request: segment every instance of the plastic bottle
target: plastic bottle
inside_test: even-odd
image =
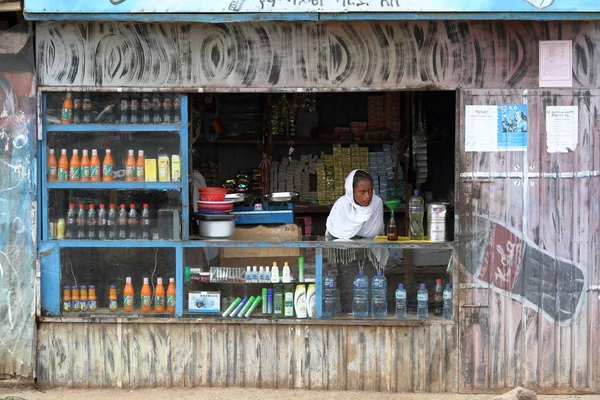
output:
[[[59,218],[57,223],[56,230],[56,239],[59,240],[64,240],[65,238],[65,232],[66,226],[64,218]]]
[[[304,284],[300,284],[296,286],[294,294],[294,308],[297,318],[306,318],[307,316],[306,288]]]
[[[78,213],[76,218],[77,230],[77,238],[80,239],[85,239],[86,237],[86,230],[85,232],[86,224],[86,218],[87,218],[85,210],[83,204],[79,204],[79,208]]]
[[[248,297],[244,297],[244,298],[234,309],[229,315],[231,317],[236,317],[241,311],[245,306],[249,300]]]
[[[88,94],[85,94],[83,100],[82,104],[83,118],[83,123],[91,123],[92,121],[92,104]]]
[[[110,204],[109,209],[107,221],[107,231],[108,239],[113,240],[117,239],[118,235],[117,230],[118,221],[117,223],[117,214],[116,209],[114,204]]]
[[[104,204],[100,204],[99,207],[97,223],[97,238],[103,240],[107,238],[107,234],[106,230],[107,226],[107,213]]]
[[[97,220],[97,216],[94,204],[90,204],[89,207],[87,215],[87,227],[88,239],[95,239],[96,237],[96,231],[98,222]]]
[[[423,240],[424,238],[423,218],[424,214],[424,201],[422,197],[418,195],[418,190],[414,190],[414,195],[410,197],[409,204],[409,217],[410,221],[409,234],[409,238],[412,240]]]
[[[143,312],[150,312],[151,308],[151,304],[152,292],[149,283],[149,279],[147,278],[143,278],[143,283],[142,288],[140,294],[141,295],[140,300],[140,311]]]
[[[139,98],[134,96],[131,100],[130,105],[130,120],[131,124],[137,124],[138,122],[138,115],[140,106],[139,102]]]
[[[74,204],[69,204],[69,207],[66,218],[66,234],[65,232],[66,239],[71,239],[75,238],[75,231],[76,215],[75,208]]]
[[[125,204],[121,204],[120,209],[118,213],[117,223],[118,227],[118,239],[126,239],[127,237],[127,224],[128,220],[127,216],[127,212],[125,208]]]
[[[167,312],[171,313],[175,313],[176,297],[176,292],[175,279],[173,278],[169,278],[169,285],[167,291],[167,299],[166,306]]]
[[[267,314],[271,315],[272,313],[273,315],[273,290],[272,288],[268,288],[267,293]]]
[[[69,176],[69,162],[67,156],[67,150],[65,149],[61,149],[61,154],[58,163],[57,177],[57,181],[61,182],[65,182],[68,180]]]
[[[141,239],[148,240],[150,240],[150,216],[149,211],[148,204],[143,204],[143,209],[141,214],[140,223]]]
[[[173,118],[172,122],[176,124],[179,124],[181,120],[180,112],[181,110],[181,104],[180,99],[178,95],[175,95],[173,101]]]
[[[63,289],[63,295],[62,308],[63,312],[70,312],[71,310],[72,299],[71,294],[71,287],[69,286],[64,286]]]
[[[80,287],[80,310],[85,313],[88,309],[88,298],[87,285],[86,287],[85,285]]]
[[[251,282],[254,283],[258,283],[258,275],[257,266],[253,266],[252,269],[251,278]]]
[[[364,270],[360,269],[358,275],[356,275],[353,282],[354,292],[352,307],[353,316],[359,318],[364,318],[368,316],[369,303],[368,300],[369,284],[368,277],[364,274]]]
[[[161,114],[162,110],[162,103],[158,94],[155,93],[152,98],[152,123],[157,124],[163,123],[162,122],[162,118]]]
[[[257,295],[255,299],[244,315],[245,318],[249,318],[258,306],[262,301],[262,297]]]
[[[251,283],[252,281],[252,275],[251,266],[247,266],[246,269],[245,276],[244,274],[245,282],[246,283]]]
[[[256,299],[256,296],[250,296],[246,303],[241,309],[235,316],[239,318],[243,318],[245,314],[252,305]],[[232,317],[234,316],[233,314]]]
[[[163,122],[166,123],[170,124],[172,120],[172,105],[171,98],[167,96],[165,96],[163,100],[162,106],[163,108]]]
[[[75,312],[80,311],[81,307],[80,306],[80,299],[79,290],[78,286],[74,286],[72,287],[72,291],[71,298],[72,296],[71,307],[71,311]]]
[[[284,265],[282,271],[281,282],[284,283],[290,283],[291,281],[291,273],[290,268],[288,264],[288,262],[284,262]]]
[[[91,312],[97,311],[97,301],[96,290],[94,285],[90,285],[88,288],[88,310]]]
[[[371,310],[372,316],[375,318],[385,318],[387,315],[387,280],[385,276],[384,277],[383,272],[380,268],[377,273],[372,279],[372,287]]]
[[[67,93],[65,98],[62,104],[61,113],[61,124],[71,124],[73,119],[73,104],[72,97],[71,93]]]
[[[138,233],[139,227],[137,212],[135,208],[135,204],[130,204],[130,209],[127,218],[127,226],[129,234],[129,239],[137,239],[138,237]]]
[[[145,158],[143,149],[138,151],[138,156],[136,162],[135,174],[136,178],[137,181],[144,182],[145,180]]]
[[[118,308],[118,299],[116,287],[115,285],[110,285],[109,288],[109,310],[112,311],[116,311]]]
[[[323,285],[324,289],[323,305],[322,312],[322,316],[325,318],[331,318],[336,316],[337,312],[337,299],[336,295],[337,285],[337,280],[335,276],[331,270],[327,270],[327,275],[324,279]]]
[[[450,284],[446,284],[446,286],[443,292],[443,317],[446,318],[451,319],[453,316],[453,293]]]
[[[428,318],[428,292],[424,284],[420,284],[420,287],[417,293],[417,318]]]
[[[437,316],[442,316],[443,314],[443,291],[442,280],[440,279],[436,279],[436,284],[434,290],[434,315]]]
[[[69,181],[80,181],[80,168],[81,166],[77,148],[72,151],[72,156],[69,165]]]
[[[151,123],[151,119],[150,115],[151,105],[149,97],[147,94],[144,94],[142,100],[141,104],[142,114],[142,124],[149,124]]]
[[[123,293],[123,310],[127,312],[133,312],[134,308],[134,289],[132,283],[131,277],[126,277],[126,282]]]
[[[261,294],[262,300],[262,313],[266,315],[268,310],[268,289],[266,288],[262,288]]]
[[[271,283],[278,283],[280,282],[279,269],[276,262],[273,262],[273,265],[271,269]]]
[[[263,282],[268,283],[272,282],[271,281],[271,275],[270,268],[269,266],[265,266],[265,270],[263,280]]]
[[[407,294],[403,284],[399,284],[395,294],[396,300],[396,318],[406,318],[407,312]]]
[[[81,124],[82,118],[81,112],[82,110],[82,101],[80,97],[75,97],[73,101],[73,123],[76,124]]]
[[[284,317],[289,318],[293,318],[294,316],[294,289],[293,285],[284,285]]]
[[[261,283],[265,282],[264,277],[265,279],[264,272],[264,268],[263,266],[259,266],[258,278],[258,282]]]
[[[299,283],[303,283],[305,282],[304,273],[304,257],[298,257],[298,281]]]
[[[129,122],[129,102],[126,97],[120,100],[120,124],[128,124]]]
[[[106,151],[102,166],[102,181],[107,182],[109,182],[113,180],[113,165],[114,167],[111,151],[110,149],[106,149]]]
[[[89,173],[90,177],[90,181],[95,182],[100,182],[101,180],[101,168],[100,161],[98,156],[97,149],[92,149],[92,156],[90,162],[90,171]]]
[[[58,168],[57,167],[57,160],[56,158],[54,149],[49,149],[48,153],[47,166],[47,181],[52,182],[56,181],[57,179]]]
[[[134,155],[134,150],[129,149],[131,150],[128,150],[128,155],[126,159],[125,166],[125,181],[128,182],[132,182],[136,181],[136,163]]]
[[[306,302],[307,314],[308,318],[315,318],[316,316],[316,285],[314,284],[309,284],[306,291]]]
[[[222,315],[222,317],[226,317],[230,315],[236,308],[237,306],[241,304],[242,300],[240,297],[237,297],[229,306]]]
[[[283,291],[283,287],[280,285],[278,285],[274,287],[273,306],[273,313],[275,317],[282,317],[283,315],[284,303]]]
[[[86,182],[90,180],[90,161],[88,155],[88,150],[84,149],[83,151],[82,149],[82,155],[80,165],[80,180]]]

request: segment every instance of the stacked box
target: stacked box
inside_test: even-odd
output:
[[[384,127],[385,123],[385,117],[384,96],[380,95],[374,96],[368,96],[367,103],[367,127],[370,129],[375,129]]]
[[[393,197],[397,197],[404,201],[405,195],[403,190],[398,190],[394,185],[394,179],[397,153],[394,146],[386,144],[381,152],[370,152],[369,154],[370,172],[373,179],[374,192],[378,194],[384,201]],[[398,171],[398,186],[402,187],[403,174],[401,168]],[[393,196],[389,196],[390,192]]]
[[[400,132],[401,128],[400,124],[401,108],[400,93],[388,92],[384,94],[384,127],[388,129],[392,132]]]
[[[310,154],[307,155],[301,155],[300,160],[282,158],[279,162],[275,161],[272,163],[270,176],[271,192],[296,192],[300,194],[300,200],[312,202],[317,200],[317,191],[310,191],[310,175],[317,173],[316,167],[318,160],[318,156]]]
[[[352,135],[355,139],[359,139],[363,137],[364,132],[367,128],[367,122],[359,122],[355,121],[350,123],[350,131]]]

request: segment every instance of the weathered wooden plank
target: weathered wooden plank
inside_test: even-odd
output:
[[[189,325],[184,324],[182,325],[169,325],[168,334],[168,354],[166,370],[166,387],[182,387],[189,386],[190,376],[186,373],[188,365],[192,356],[191,350],[192,346],[192,342],[188,340],[189,336]]]
[[[428,351],[428,356],[426,360],[426,365],[427,369],[426,374],[426,383],[428,392],[440,392],[441,390],[443,378],[446,373],[444,366],[444,355],[439,351],[444,348],[442,344],[444,340],[443,335],[445,333],[443,325],[433,325],[428,330],[428,341],[427,345]]]
[[[242,347],[242,354],[240,354],[240,366],[238,372],[243,378],[240,383],[241,386],[248,387],[257,387],[259,382],[259,372],[263,367],[260,362],[260,340],[259,331],[256,326],[240,326],[240,335],[235,339],[242,340],[242,345],[238,344],[238,346]]]
[[[294,327],[290,325],[291,326],[277,326],[277,332],[276,347],[279,355],[276,357],[277,363],[277,388],[285,388],[289,389],[293,388],[294,379],[293,374],[293,366],[294,360],[293,347]]]
[[[324,364],[327,386],[327,390],[342,390],[346,389],[346,350],[347,352],[346,342],[345,327],[336,327],[324,328],[324,341],[323,346]]]
[[[52,348],[50,360],[52,364],[51,372],[52,370],[53,379],[63,383],[63,386],[72,387],[72,377],[70,369],[72,353],[71,339],[69,335],[70,331],[68,324],[63,325],[52,325]]]
[[[263,328],[257,328],[257,334],[259,334],[260,342],[257,342],[257,346],[260,346],[260,354],[259,365],[261,366],[260,371],[259,387],[264,388],[276,388],[277,380],[278,358],[277,326],[273,325],[274,326],[266,326]]]
[[[347,390],[363,390],[363,376],[362,371],[363,365],[361,357],[363,353],[362,348],[364,341],[364,334],[362,331],[360,326],[347,327],[346,358],[347,356]]]
[[[377,373],[378,360],[374,355],[376,355],[377,331],[377,327],[362,327],[361,335],[363,338],[360,357],[361,359],[361,363],[363,367],[361,371],[363,384],[362,390],[371,391],[379,391]]]
[[[412,341],[413,329],[399,328],[394,330],[396,331],[395,339],[395,357],[396,373],[395,377],[396,385],[396,390],[399,392],[405,392],[412,391],[412,383],[411,364],[412,354],[411,350],[412,346]]]
[[[228,335],[227,326],[223,327],[211,326],[210,331],[211,339],[210,358],[206,361],[209,362],[208,368],[210,375],[210,385],[214,387],[225,387],[227,383],[228,353],[227,340],[228,342]]]
[[[194,329],[192,332],[192,339],[194,342],[194,357],[192,373],[194,378],[193,382],[195,386],[212,386],[212,359],[213,355],[212,336],[212,327],[208,325],[199,324],[201,325],[194,325]]]
[[[307,373],[305,375],[305,359],[308,349],[307,343],[308,337],[308,326],[296,325],[298,326],[294,326],[290,344],[290,350],[292,354],[292,358],[291,367],[293,379],[292,383],[293,387],[298,389],[304,387],[305,382],[305,377],[309,378]],[[308,379],[306,381],[308,385]]]
[[[50,380],[51,374],[50,368],[52,364],[50,360],[51,352],[51,336],[45,330],[51,329],[52,325],[44,324],[40,324],[38,330],[36,350],[36,376],[40,382],[46,382]]]
[[[458,349],[456,345],[457,341],[457,330],[455,325],[446,325],[444,331],[444,341],[441,350],[444,360],[443,359],[444,370],[443,381],[444,385],[442,391],[447,392],[458,392],[458,355],[459,357]]]
[[[182,359],[175,356],[172,352],[172,343],[174,339],[181,339],[183,333],[183,329],[172,329],[172,325],[160,324],[155,324],[153,330],[149,331],[150,336],[150,340],[154,342],[155,346],[153,350],[150,354],[155,364],[153,373],[156,381],[152,384],[158,387],[172,387],[172,375],[174,374],[175,364],[181,365]],[[185,346],[184,342],[179,342],[178,347],[182,348]],[[172,336],[174,331],[180,333],[174,338]],[[181,367],[177,367],[178,372],[181,374]],[[181,380],[182,375],[177,375]]]
[[[377,372],[376,377],[376,385],[379,391],[391,392],[395,391],[394,377],[396,372],[395,363],[395,343],[393,336],[395,328],[389,327],[376,327],[376,341],[375,345],[376,365]]]
[[[89,339],[86,357],[87,361],[86,376],[86,387],[90,387],[94,388],[103,386],[103,382],[106,374],[105,370],[106,350],[105,342],[103,333],[104,327],[98,324],[85,324],[88,332],[87,335]]]
[[[305,366],[305,374],[309,379],[306,385],[311,389],[315,389],[322,390],[327,388],[327,380],[325,367],[326,361],[324,351],[325,341],[324,330],[324,326],[311,326],[308,330],[308,339],[307,356]]]

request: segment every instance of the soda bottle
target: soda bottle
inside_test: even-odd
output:
[[[166,306],[167,312],[172,313],[176,312],[175,311],[176,297],[176,292],[175,279],[173,278],[169,278],[169,285],[167,291],[167,299]]]
[[[78,286],[74,286],[73,285],[72,290],[71,299],[72,297],[71,304],[71,311],[80,311],[81,307],[80,306],[80,301],[79,290]]]
[[[72,156],[69,165],[69,181],[80,181],[80,161],[77,149],[73,149],[75,150],[72,150]]]
[[[83,123],[84,123],[88,124],[92,122],[92,104],[88,94],[85,94],[83,100],[82,104],[83,118]]]
[[[107,227],[108,239],[113,240],[117,239],[117,213],[114,204],[110,204],[109,209],[107,221]]]
[[[410,197],[409,204],[409,217],[410,221],[409,232],[409,238],[412,240],[423,240],[424,238],[423,218],[424,214],[424,202],[423,198],[418,195],[418,190],[414,190],[414,195]]]
[[[145,158],[143,149],[138,151],[138,156],[136,161],[136,165],[135,172],[136,180],[140,182],[144,182],[145,180]]]
[[[164,312],[166,308],[165,303],[165,290],[162,279],[161,277],[157,278],[157,284],[155,288],[155,298],[154,296],[155,303],[154,308],[156,312]]]
[[[383,272],[380,268],[377,273],[372,279],[372,291],[371,308],[372,316],[375,318],[385,318],[387,315],[387,282],[386,278],[383,274]]]
[[[453,316],[453,308],[452,304],[453,300],[453,293],[450,284],[446,284],[446,286],[443,292],[443,317],[451,319]]]
[[[88,309],[88,303],[87,286],[81,286],[80,291],[80,310],[85,313]]]
[[[73,123],[76,124],[80,124],[81,122],[82,101],[80,97],[79,96],[74,99],[73,114]]]
[[[163,100],[163,105],[162,103],[163,111],[163,122],[166,123],[171,123],[172,117],[171,115],[172,111],[172,105],[171,98],[166,96],[165,96]]]
[[[142,113],[142,124],[150,124],[151,122],[150,112],[151,108],[151,105],[148,94],[145,94],[142,99],[141,105]]]
[[[131,150],[128,150],[128,155],[125,163],[126,175],[126,179],[125,177],[126,182],[131,182],[136,181],[136,163],[134,155],[134,150],[129,149]]]
[[[324,279],[323,285],[324,289],[324,295],[322,313],[323,318],[331,318],[336,316],[337,312],[337,298],[336,294],[337,288],[337,280],[332,270],[328,270],[327,275]]]
[[[443,291],[442,280],[440,279],[436,279],[436,285],[434,291],[434,315],[437,316],[442,316],[443,314]]]
[[[116,286],[114,285],[110,285],[109,288],[109,310],[112,311],[116,311],[118,308],[118,300]]]
[[[395,294],[396,300],[396,318],[405,318],[407,313],[407,294],[403,284],[399,284]]]
[[[162,107],[162,103],[161,103],[159,95],[155,93],[152,98],[152,116],[153,120],[151,121],[155,124],[159,124],[162,123],[161,111]]]
[[[92,156],[90,162],[90,169],[89,173],[90,177],[90,181],[95,182],[100,182],[101,180],[101,166],[97,151],[97,149],[92,149]]]
[[[173,115],[172,122],[176,124],[180,123],[181,119],[180,113],[181,111],[181,106],[180,99],[178,95],[175,95],[174,99],[173,100]]]
[[[76,218],[77,230],[77,238],[80,239],[85,239],[86,237],[85,227],[86,225],[86,213],[83,204],[79,204],[79,210]]]
[[[141,291],[141,295],[140,310],[142,312],[149,312],[151,309],[151,303],[152,291],[151,291],[148,278],[143,278],[143,283]]]
[[[134,290],[133,286],[131,282],[131,277],[126,277],[126,282],[123,293],[123,310],[127,312],[133,312],[134,308]]]
[[[130,204],[130,208],[129,212],[127,216],[127,222],[129,235],[129,239],[137,239],[138,237],[138,219],[137,212],[135,208],[135,204]]]
[[[90,180],[90,161],[88,155],[88,150],[84,149],[83,151],[82,149],[82,156],[80,164],[80,180],[86,182]]]
[[[95,287],[94,285],[90,285],[88,288],[88,309],[90,312],[97,311],[97,299]]]
[[[59,240],[64,240],[65,238],[65,222],[64,218],[59,218],[57,223],[56,232],[56,239]]]
[[[107,223],[107,215],[106,211],[105,206],[104,204],[100,204],[99,207],[97,223],[97,237],[102,240],[106,239],[107,235],[106,231]]]
[[[141,215],[140,223],[141,233],[141,239],[148,240],[150,239],[150,218],[148,204],[143,204],[143,209]]]
[[[75,236],[75,231],[76,215],[75,208],[74,204],[69,204],[69,207],[66,218],[66,239],[73,239]]]
[[[71,295],[71,287],[69,286],[64,286],[63,289],[63,299],[62,306],[63,312],[67,312],[71,311],[72,298]]]
[[[369,282],[368,278],[364,274],[364,270],[359,270],[359,274],[355,276],[353,284],[354,288],[354,293],[352,307],[352,312],[354,317],[361,318],[367,317],[368,315],[369,301],[368,303]]]
[[[65,149],[61,149],[61,154],[58,163],[57,177],[57,181],[61,182],[65,182],[68,180],[69,174],[69,162],[67,156],[67,150]]]
[[[58,171],[57,166],[57,162],[54,149],[49,149],[48,155],[47,166],[47,181],[52,182],[56,181],[57,179],[57,173]]]
[[[417,293],[417,318],[428,318],[428,292],[424,284],[420,284],[420,287]]]
[[[88,238],[91,239],[95,239],[96,237],[96,231],[98,222],[97,217],[97,215],[94,204],[90,204],[88,209],[87,220],[87,228]]]
[[[73,104],[72,97],[71,93],[67,93],[66,97],[63,102],[62,104],[61,113],[61,124],[71,124],[73,119]]]
[[[118,222],[118,238],[121,239],[126,239],[127,237],[127,225],[128,219],[127,212],[125,208],[125,204],[121,204],[120,207],[120,211],[119,209],[117,224]]]
[[[106,152],[105,157],[103,161],[102,172],[102,180],[105,182],[109,182],[113,180],[113,160],[112,156],[111,151],[110,149],[106,149]]]
[[[131,98],[130,107],[130,120],[131,124],[136,124],[138,123],[139,103],[139,99],[135,96]]]
[[[120,101],[120,123],[123,124],[128,124],[129,122],[129,101],[125,98]]]

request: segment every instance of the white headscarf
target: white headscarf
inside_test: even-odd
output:
[[[346,177],[345,184],[345,195],[336,201],[327,219],[326,226],[328,234],[340,239],[349,239],[356,236],[360,236],[366,238],[373,238],[384,233],[383,210],[383,202],[380,197],[374,194],[370,204],[367,206],[361,206],[356,203],[354,199],[354,193],[353,182],[355,174],[358,170],[354,170]]]

